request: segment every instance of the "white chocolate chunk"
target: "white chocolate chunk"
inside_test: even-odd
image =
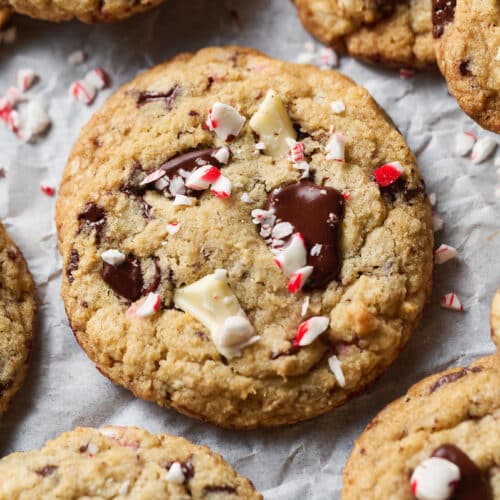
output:
[[[222,270],[217,270],[215,273],[208,275],[192,284],[177,290],[174,295],[174,303],[176,307],[193,316],[209,330],[213,341],[218,351],[227,358],[239,357],[243,348],[259,340],[260,337],[254,335],[254,330],[238,300],[232,291]]]
[[[170,467],[167,473],[166,477],[167,481],[177,484],[182,484],[185,480],[185,476],[182,470],[182,465],[178,462],[174,462]]]
[[[275,158],[280,158],[285,157],[289,150],[286,138],[296,139],[296,133],[291,121],[281,99],[274,90],[269,90],[256,113],[251,118],[249,123],[251,128],[259,135],[260,141],[264,143],[266,147],[266,153]]]

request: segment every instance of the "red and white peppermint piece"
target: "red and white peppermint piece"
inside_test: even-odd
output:
[[[211,193],[218,198],[224,199],[230,197],[232,188],[232,184],[229,178],[228,178],[223,175],[219,175],[216,181],[212,183],[211,188]]]
[[[253,209],[251,213],[252,219],[253,224],[266,224],[272,227],[275,223],[276,217],[272,211],[260,209]]]
[[[340,133],[333,133],[329,141],[326,146],[327,153],[326,158],[328,160],[335,160],[343,162],[345,159],[345,145],[346,139],[344,135]]]
[[[18,69],[16,78],[17,86],[22,92],[26,92],[34,83],[37,80],[38,76],[34,70],[28,68]]]
[[[433,212],[432,215],[432,222],[433,232],[437,232],[442,230],[444,225],[444,223],[442,219],[437,213]]]
[[[84,78],[84,80],[89,86],[93,86],[95,89],[100,90],[107,88],[109,86],[110,80],[109,75],[101,68],[95,68],[87,73]]]
[[[301,309],[301,316],[304,317],[307,315],[307,312],[309,308],[310,301],[310,297],[308,296],[306,296],[302,304]]]
[[[400,162],[392,162],[383,165],[374,170],[374,175],[375,179],[378,184],[382,187],[386,187],[392,184],[401,177],[404,170]]]
[[[183,484],[185,480],[185,476],[182,469],[180,462],[174,462],[170,467],[168,470],[166,477],[167,481],[177,484]]]
[[[297,334],[294,341],[294,345],[300,347],[309,345],[320,335],[325,331],[326,331],[329,325],[329,318],[321,316],[316,316],[310,318],[304,322],[299,325],[298,329]]]
[[[153,315],[160,309],[161,299],[159,294],[150,292],[144,301],[142,300],[133,304],[128,310],[126,314],[129,317],[145,318]]]
[[[434,255],[434,259],[436,264],[442,264],[448,261],[457,257],[457,252],[455,248],[451,246],[445,244],[441,244],[438,249],[435,250]]]
[[[160,168],[150,174],[142,181],[140,185],[144,185],[155,182],[160,179],[166,175],[166,171],[164,169]]]
[[[443,295],[440,300],[440,304],[442,308],[459,311],[459,312],[463,312],[464,310],[463,306],[457,296],[454,292],[450,292],[450,293]]]
[[[333,49],[329,47],[320,48],[319,55],[320,68],[325,69],[330,69],[338,66],[338,62],[339,62],[337,53]]]
[[[493,153],[497,146],[497,142],[489,136],[485,136],[476,142],[472,150],[471,158],[472,164],[478,164],[486,160]]]
[[[94,100],[97,93],[97,89],[93,86],[82,80],[79,80],[72,83],[70,87],[70,92],[73,97],[78,100],[86,104],[86,105],[90,105]]]
[[[407,80],[412,79],[415,75],[415,71],[411,69],[407,68],[401,68],[400,71],[400,78]]]
[[[335,354],[328,358],[328,364],[330,369],[334,375],[340,387],[345,387],[346,381],[342,368],[341,363]]]
[[[421,462],[415,469],[411,477],[411,489],[414,496],[419,500],[448,500],[452,496],[455,489],[460,480],[461,476],[460,470],[458,466],[452,462],[440,457],[431,457]]]
[[[224,146],[225,147],[222,147],[218,150],[212,155],[219,163],[223,164],[227,164],[229,160],[230,156],[230,151],[228,147]]]
[[[221,176],[221,172],[217,167],[210,165],[205,165],[199,168],[198,168],[192,172],[186,180],[185,183],[187,187],[193,190],[203,190],[208,189],[210,185],[214,183]]]
[[[172,235],[177,233],[180,229],[180,224],[176,222],[169,222],[171,223],[167,224],[167,230],[168,234]]]
[[[55,192],[55,191],[54,187],[48,184],[44,183],[43,182],[40,186],[41,191],[46,195],[51,197],[54,196]]]
[[[476,141],[476,135],[470,132],[458,132],[455,137],[455,153],[461,156],[466,156],[472,149]]]
[[[287,137],[285,140],[290,150],[287,155],[287,158],[290,162],[295,163],[302,162],[304,159],[304,145],[300,142],[298,142],[291,138]]]
[[[1,100],[5,99],[5,104],[11,107],[15,107],[18,103],[26,101],[27,97],[16,87],[10,86],[7,90],[5,96]]]
[[[238,136],[245,122],[245,117],[240,114],[236,109],[229,105],[218,102],[213,104],[206,121],[207,129],[214,131],[218,137],[226,141],[230,141]]]
[[[110,249],[108,250],[107,250],[101,254],[101,259],[106,263],[113,266],[117,266],[123,263],[126,259],[126,255],[119,251],[119,250],[114,249]]]
[[[192,206],[193,202],[193,198],[186,196],[182,194],[176,194],[173,203],[174,206]]]
[[[43,107],[35,100],[30,100],[20,115],[18,127],[18,136],[23,140],[29,142],[45,132],[51,126],[51,119]]]
[[[307,252],[305,243],[303,237],[300,233],[295,233],[291,238],[289,243],[276,255],[275,260],[276,263],[284,273],[288,277],[293,275],[298,270],[306,266],[307,258]]]
[[[288,283],[288,289],[290,293],[294,294],[301,290],[312,273],[313,271],[313,266],[306,266],[300,269],[299,269],[290,276]]]
[[[340,100],[336,100],[331,103],[331,108],[334,113],[339,114],[344,112],[346,108],[345,104],[343,100],[339,99]]]

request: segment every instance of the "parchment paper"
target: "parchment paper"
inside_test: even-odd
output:
[[[500,282],[500,270],[497,257],[500,246],[500,209],[493,189],[499,182],[492,159],[478,166],[452,153],[456,131],[465,130],[486,134],[461,112],[438,73],[421,74],[409,81],[401,80],[397,72],[380,70],[344,58],[339,69],[367,87],[395,121],[417,155],[429,192],[438,193],[438,210],[446,224],[437,240],[457,247],[460,259],[436,267],[434,292],[420,328],[393,367],[367,392],[338,410],[309,422],[278,430],[243,432],[222,430],[137,399],[100,375],[72,337],[59,295],[61,272],[53,220],[55,200],[40,193],[39,184],[45,180],[57,185],[68,154],[81,127],[111,92],[103,91],[91,108],[72,100],[67,93],[70,83],[98,64],[111,73],[114,89],[142,70],[181,51],[190,51],[210,45],[237,44],[253,46],[278,58],[293,60],[311,38],[302,28],[288,0],[170,0],[159,9],[117,25],[89,26],[72,23],[58,25],[17,18],[18,40],[13,46],[0,46],[0,94],[15,81],[15,71],[21,67],[33,67],[43,78],[32,91],[48,109],[54,124],[48,136],[35,145],[22,144],[8,131],[0,125],[0,163],[7,168],[7,177],[0,180],[0,216],[26,256],[38,286],[39,304],[37,338],[27,382],[0,423],[0,454],[40,447],[45,441],[78,425],[99,426],[109,423],[142,426],[153,432],[167,432],[182,435],[197,443],[204,443],[223,455],[241,473],[251,478],[267,499],[317,499],[340,498],[342,468],[355,439],[378,410],[400,395],[423,376],[493,351],[489,335],[488,315],[491,298]],[[454,290],[462,300],[467,312],[460,314],[439,308],[439,296]],[[79,48],[88,51],[89,59],[82,67],[67,64],[67,54]]]

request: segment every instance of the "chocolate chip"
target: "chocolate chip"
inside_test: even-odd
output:
[[[425,189],[423,185],[415,188],[409,188],[406,180],[401,177],[396,180],[396,181],[389,185],[384,187],[380,186],[379,187],[381,194],[389,199],[394,202],[398,197],[398,196],[402,196],[405,201],[409,202],[414,198],[425,193]]]
[[[203,494],[206,495],[214,493],[222,493],[235,494],[237,493],[237,489],[235,487],[227,485],[223,485],[219,486],[205,486],[203,489]]]
[[[463,368],[459,370],[443,376],[438,379],[431,387],[429,392],[430,394],[434,392],[439,388],[444,385],[458,380],[470,373],[477,373],[482,371],[482,369],[479,365],[478,367],[468,368]]]
[[[313,266],[314,270],[306,284],[307,288],[317,288],[324,287],[338,276],[341,268],[341,263],[338,246],[340,223],[343,213],[343,198],[341,193],[333,188],[320,186],[308,180],[303,180],[295,184],[276,189],[270,193],[267,203],[266,209],[273,211],[277,221],[286,221],[293,225],[295,233],[301,233],[305,241],[307,252],[307,265]],[[317,245],[318,252],[311,256],[311,249]]]
[[[137,106],[140,107],[146,104],[151,102],[164,101],[167,111],[171,111],[173,109],[174,105],[176,99],[180,93],[180,88],[176,83],[172,88],[165,92],[149,91],[144,91],[139,93],[137,97]]]
[[[128,256],[124,262],[117,266],[113,266],[107,263],[103,263],[101,274],[104,281],[119,295],[131,301],[135,301],[141,297],[144,286],[140,261],[134,256]]]
[[[52,465],[47,465],[43,467],[43,468],[35,470],[35,473],[41,476],[45,477],[53,474],[58,468],[58,466]]]
[[[471,72],[469,68],[470,60],[465,60],[467,61],[462,61],[459,65],[459,71],[462,76],[467,76],[471,75]]]
[[[79,265],[79,253],[76,249],[72,248],[71,250],[70,257],[68,265],[66,269],[66,273],[69,283],[73,283],[74,279],[72,273],[78,269]]]
[[[190,115],[188,116],[199,116],[199,113],[198,112],[194,110],[190,110],[188,114]]]
[[[456,0],[432,0],[432,11],[433,33],[434,38],[440,38],[443,34],[445,25],[453,21],[454,17],[456,4]]]
[[[97,243],[100,243],[102,236],[102,232],[106,221],[106,217],[104,209],[96,204],[89,201],[85,206],[83,211],[78,215],[79,225],[79,232],[86,229],[91,230],[95,230],[96,240]]]

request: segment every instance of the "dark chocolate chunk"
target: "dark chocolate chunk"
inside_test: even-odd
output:
[[[139,93],[137,97],[137,102],[138,108],[146,104],[151,102],[164,101],[166,107],[169,112],[173,109],[175,101],[177,97],[180,93],[180,88],[178,85],[174,85],[172,88],[167,91],[163,92],[153,91],[144,91]]]
[[[227,485],[222,485],[218,486],[205,486],[203,489],[203,494],[206,495],[214,493],[220,493],[235,494],[237,493],[237,489],[235,487]]]
[[[146,191],[146,187],[140,184],[143,177],[144,172],[139,162],[136,162],[132,170],[130,177],[120,191],[136,201],[139,205],[143,216],[147,221],[151,220],[151,213],[152,207],[144,199],[144,195]]]
[[[104,209],[94,203],[90,202],[85,205],[85,206],[83,211],[78,215],[79,225],[79,232],[87,228],[90,230],[95,229],[96,240],[98,244],[101,241],[102,233],[106,220],[106,217]]]
[[[468,59],[469,60],[462,61],[459,65],[459,71],[462,76],[467,76],[471,75],[471,72],[469,68],[470,60]]]
[[[295,233],[301,233],[305,241],[307,252],[307,265],[313,266],[314,270],[306,284],[306,288],[317,288],[324,287],[338,276],[341,268],[341,263],[338,246],[340,222],[343,215],[343,195],[334,188],[320,186],[308,180],[303,180],[295,184],[276,189],[270,193],[267,203],[266,208],[273,211],[278,221],[286,221],[293,225]],[[316,255],[311,255],[311,249],[316,245],[322,245]]]
[[[131,301],[135,301],[141,297],[144,285],[140,261],[135,256],[128,256],[122,264],[114,266],[107,263],[103,263],[101,274],[104,281],[119,295]]]
[[[402,196],[404,200],[408,202],[419,195],[423,195],[425,193],[425,189],[422,185],[415,188],[409,188],[407,184],[406,180],[401,177],[395,181],[387,186],[379,186],[380,191],[382,195],[388,197],[391,201],[395,201],[398,197],[398,196]]]
[[[433,33],[434,38],[440,38],[443,34],[445,25],[453,21],[454,17],[456,4],[456,0],[432,0],[432,11]]]
[[[43,468],[35,470],[35,473],[39,475],[44,477],[52,475],[58,468],[58,466],[52,465],[47,465],[43,467]]]
[[[431,456],[445,459],[457,465],[460,470],[460,479],[453,493],[452,500],[490,500],[492,497],[489,488],[481,471],[473,461],[461,450],[457,447],[451,444],[444,444],[435,450]]]
[[[72,248],[68,265],[66,270],[66,274],[69,282],[73,283],[74,279],[72,273],[76,270],[78,269],[79,263],[79,253],[76,249]]]
[[[478,367],[468,368],[464,368],[441,377],[432,385],[430,389],[430,393],[432,393],[442,386],[448,383],[456,381],[470,373],[477,373],[482,371],[482,369],[479,365]]]

